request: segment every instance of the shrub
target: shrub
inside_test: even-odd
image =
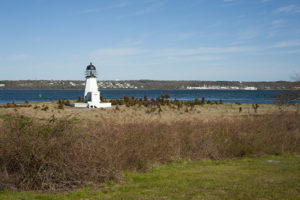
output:
[[[186,107],[185,112],[189,112],[188,107]]]
[[[257,108],[258,110],[259,106],[256,102],[256,104],[252,104],[253,110],[254,108],[255,113],[257,113]]]
[[[49,109],[48,105],[44,105],[43,103],[41,110],[46,111]]]
[[[167,93],[165,93],[164,97],[167,99],[169,99],[171,96]]]
[[[70,105],[70,101],[68,99],[65,103],[64,99],[61,100],[60,98],[57,103],[58,103],[58,107],[56,108],[60,109],[64,109],[65,104],[66,105]]]
[[[275,97],[275,103],[279,104],[280,105],[287,104],[291,101],[298,99],[300,96],[299,92],[296,91],[298,90],[284,90],[279,92],[272,96]]]
[[[201,103],[199,99],[197,98],[195,98],[194,103],[196,105],[200,105]]]
[[[58,109],[64,109],[64,104],[62,103],[58,105]]]
[[[202,97],[201,102],[201,104],[205,104],[205,99],[206,98]]]
[[[78,96],[77,102],[82,102],[82,100],[81,96]]]
[[[69,100],[67,100],[63,103],[67,106],[70,106],[71,104]]]
[[[144,101],[148,101],[148,99],[147,95],[144,95]]]
[[[163,110],[162,111],[161,106],[157,107],[159,108],[158,113],[159,111],[159,115]]]
[[[103,149],[95,146],[94,137],[80,134],[75,131],[71,120],[58,120],[49,122],[45,124],[41,124],[23,116],[6,116],[6,120],[4,125],[6,133],[1,127],[0,134],[0,169],[5,170],[7,174],[2,178],[0,174],[0,186],[8,188],[11,186],[26,190],[34,190],[38,189],[49,190],[69,188],[92,180],[98,182],[106,180],[112,180],[113,167],[109,167],[109,162],[105,157],[105,153],[101,153]],[[104,170],[103,166],[104,162],[106,166]]]
[[[125,104],[129,102],[129,97],[127,96],[125,96],[123,97]]]

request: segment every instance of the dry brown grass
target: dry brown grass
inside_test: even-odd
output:
[[[233,119],[246,117],[253,115],[262,115],[275,113],[283,111],[286,112],[294,112],[300,110],[299,105],[287,105],[279,106],[272,104],[260,104],[256,114],[251,104],[241,104],[241,105],[230,103],[207,105],[209,104],[201,105],[197,105],[193,107],[184,105],[179,110],[176,105],[165,106],[161,106],[161,112],[159,112],[159,108],[155,106],[150,107],[138,106],[138,105],[130,107],[122,106],[115,106],[109,109],[94,109],[76,108],[65,106],[63,110],[58,108],[57,102],[45,102],[43,103],[31,103],[32,107],[4,108],[0,108],[0,114],[19,114],[44,121],[46,121],[53,115],[59,119],[63,119],[67,117],[100,122],[103,122],[112,120],[121,123],[135,122],[143,120],[148,121],[159,120],[165,123],[169,123],[175,120],[202,120],[206,121],[224,119]],[[49,108],[45,111],[41,110],[45,106]],[[238,112],[240,107],[242,108],[242,112]]]
[[[254,156],[295,152],[300,153],[300,116],[295,106],[287,106],[280,109],[273,105],[260,105],[256,115],[251,105],[245,104],[241,105],[231,104],[195,106],[193,108],[184,106],[179,109],[166,106],[159,108],[139,106],[105,109],[76,109],[67,107],[63,110],[57,109],[57,103],[44,103],[44,107],[38,103],[39,108],[0,109],[2,116],[0,132],[0,188],[17,188],[27,190],[48,190],[71,189],[87,183],[95,184],[111,180],[121,180],[120,172],[125,170],[138,171],[144,171],[150,166],[180,160],[223,159],[247,156]],[[243,106],[243,112],[239,114],[239,107]],[[41,109],[46,106],[50,109],[45,111]]]

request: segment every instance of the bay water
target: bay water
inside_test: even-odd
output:
[[[221,98],[223,102],[229,102],[236,103],[234,102],[245,103],[274,103],[276,99],[275,96],[281,91],[275,90],[123,90],[125,89],[119,90],[113,89],[115,90],[101,90],[100,93],[101,96],[106,99],[117,99],[122,98],[126,96],[138,98],[142,98],[146,95],[149,99],[159,97],[163,93],[167,93],[172,97],[169,99],[175,99],[183,101],[188,101],[193,100],[198,97],[200,101],[203,96],[207,102],[207,100],[214,101],[219,101]],[[26,100],[30,102],[36,102],[55,101],[61,99],[69,100],[73,100],[78,99],[78,95],[83,99],[84,90],[0,90],[0,104],[4,104],[10,102],[20,103]],[[297,101],[293,101],[295,102],[290,103],[297,103]]]

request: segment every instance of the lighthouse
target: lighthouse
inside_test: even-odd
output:
[[[100,100],[100,93],[98,89],[97,80],[97,74],[96,67],[91,63],[86,67],[85,76],[86,80],[85,82],[84,99],[84,103],[74,103],[73,106],[76,107],[98,108],[100,108],[111,107],[111,103],[101,103]]]
[[[88,104],[87,106],[90,108],[96,108],[100,107],[100,93],[98,90],[97,82],[96,77],[96,70],[95,66],[91,63],[86,67],[85,75],[86,75],[85,87],[84,96],[84,102]]]

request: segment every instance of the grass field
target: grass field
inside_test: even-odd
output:
[[[124,173],[125,179],[123,183],[119,184],[111,182],[92,188],[87,188],[72,192],[49,194],[43,194],[27,192],[16,192],[16,193],[4,191],[0,192],[0,199],[15,200],[29,200],[33,199],[46,200],[69,200],[116,199],[296,199],[300,199],[300,155],[284,155],[282,156],[270,156],[259,158],[245,158],[221,161],[210,161],[210,160],[191,162],[179,162],[168,165],[152,167],[152,169],[145,173]]]
[[[280,106],[273,104],[260,104],[256,114],[251,104],[241,104],[241,105],[233,103],[215,104],[210,105],[206,104],[202,105],[203,106],[198,105],[191,107],[185,105],[178,109],[175,105],[167,106],[161,106],[162,111],[160,113],[155,106],[150,108],[142,106],[131,106],[133,107],[118,106],[119,109],[116,109],[116,106],[106,109],[94,109],[76,108],[65,106],[63,110],[59,109],[57,102],[44,102],[42,103],[31,103],[32,107],[10,108],[0,108],[0,114],[20,114],[43,121],[43,120],[47,120],[53,115],[59,119],[62,118],[70,118],[74,117],[79,119],[83,119],[91,121],[101,121],[112,120],[119,123],[127,123],[141,121],[151,121],[159,119],[161,122],[168,123],[177,120],[200,120],[205,121],[228,118],[242,118],[254,115],[265,115],[284,111],[289,112],[295,112],[296,110],[300,110],[300,104],[296,105],[286,105]],[[47,111],[42,109],[47,105]],[[239,110],[241,107],[241,113]]]
[[[291,200],[300,191],[296,189],[299,185],[299,167],[300,141],[300,118],[299,105],[275,105],[267,104],[259,105],[256,113],[251,104],[236,104],[232,103],[192,105],[149,105],[118,106],[107,109],[78,109],[67,106],[60,110],[58,102],[42,102],[10,107],[0,106],[0,189],[8,192],[2,192],[0,198],[39,199],[92,199],[97,198],[126,199],[130,198],[147,199],[185,199],[197,198],[210,199],[222,199],[223,197],[237,199],[273,199],[287,197]],[[12,191],[35,191],[35,193],[12,193]],[[264,157],[279,155],[291,155],[295,156]],[[71,192],[88,186],[92,188]],[[66,191],[65,196],[60,191]]]

